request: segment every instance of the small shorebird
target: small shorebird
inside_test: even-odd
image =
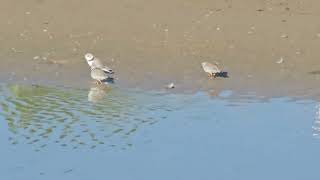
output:
[[[103,65],[101,61],[99,61],[101,60],[97,58],[92,55],[94,54],[88,53],[86,55],[85,53],[85,58],[88,64],[91,68],[91,69],[96,68],[98,68],[102,70],[107,73],[113,74],[115,72],[112,69],[107,66]]]
[[[170,83],[166,85],[167,90],[168,89],[172,89],[175,88],[175,84],[174,83]]]
[[[102,69],[96,68],[92,68],[91,71],[91,75],[92,79],[96,80],[96,84],[102,84],[103,79],[104,80],[108,80],[106,79],[110,78]]]
[[[218,68],[217,64],[212,64],[207,62],[203,62],[201,63],[203,68],[203,69],[207,74],[208,72],[208,76],[211,77],[216,77],[217,72],[218,73],[219,73],[223,72]]]

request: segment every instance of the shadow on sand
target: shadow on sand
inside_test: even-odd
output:
[[[216,73],[214,77],[228,78],[229,78],[228,72],[219,72],[221,73]]]

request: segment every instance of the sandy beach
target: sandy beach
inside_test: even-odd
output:
[[[177,0],[154,1],[138,0],[134,2],[128,1],[104,1],[100,0],[84,1],[55,1],[37,0],[25,2],[19,2],[19,7],[15,1],[3,0],[0,15],[0,57],[1,61],[0,70],[0,81],[8,83],[31,83],[45,85],[60,85],[74,87],[88,87],[91,82],[89,69],[83,57],[84,53],[91,52],[115,69],[116,75],[116,85],[121,87],[159,90],[164,88],[167,83],[174,82],[176,87],[172,92],[180,92],[191,93],[203,90],[207,91],[213,95],[222,90],[231,90],[237,92],[252,92],[265,97],[290,96],[318,98],[318,92],[320,73],[319,54],[320,38],[319,8],[320,2],[313,0],[303,1],[299,0],[275,1],[251,0],[243,2],[228,0],[185,1]],[[209,79],[200,66],[202,61],[218,62],[221,68],[229,73],[230,78]]]

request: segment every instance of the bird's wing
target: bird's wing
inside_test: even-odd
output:
[[[103,66],[101,69],[105,71],[112,72],[113,70],[107,66]]]
[[[107,74],[103,71],[100,69],[93,69],[91,72],[91,76],[95,78],[101,79],[108,78]]]
[[[114,73],[112,69],[107,66],[103,65],[101,61],[100,60],[96,58],[93,62],[92,68],[93,67],[94,68],[98,68],[108,73],[112,73],[110,74]]]
[[[97,68],[103,68],[103,65],[101,61],[97,58],[95,58],[93,62],[93,66]]]

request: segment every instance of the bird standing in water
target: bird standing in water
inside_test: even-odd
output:
[[[91,75],[92,79],[96,80],[96,84],[102,84],[102,81],[107,80],[109,78],[110,78],[102,69],[96,68],[92,68],[91,71]]]

